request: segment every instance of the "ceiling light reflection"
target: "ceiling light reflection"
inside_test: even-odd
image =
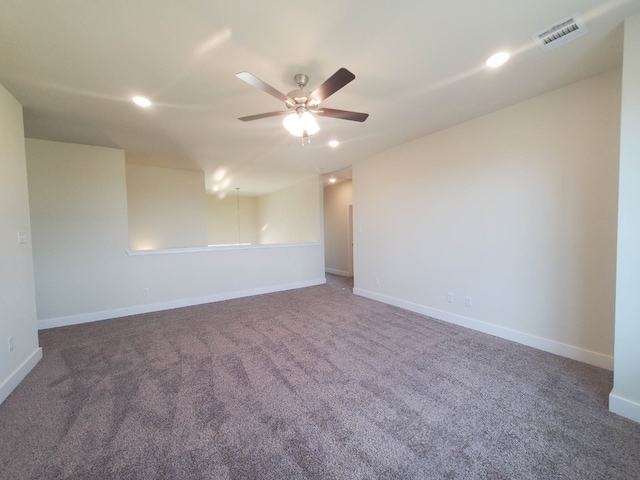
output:
[[[220,182],[226,175],[226,170],[223,168],[218,168],[214,173],[213,177],[216,182]]]

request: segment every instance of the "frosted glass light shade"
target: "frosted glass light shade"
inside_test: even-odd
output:
[[[316,134],[319,130],[319,126],[315,118],[312,114],[308,112],[304,112],[301,116],[301,120],[303,127],[306,131],[309,136]]]
[[[293,113],[287,116],[286,116],[283,122],[284,127],[294,136],[302,136],[304,132],[304,129],[301,122],[300,117],[297,113]]]
[[[313,135],[319,131],[319,127],[313,115],[309,112],[304,112],[300,115],[295,113],[288,114],[282,122],[285,127],[292,135],[302,137],[304,134],[305,130],[309,136]]]

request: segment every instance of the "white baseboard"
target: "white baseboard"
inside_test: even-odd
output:
[[[228,292],[200,297],[193,297],[152,304],[147,304],[96,312],[91,312],[77,315],[39,320],[38,325],[39,330],[79,324],[159,311],[216,302],[238,298],[314,286],[327,283],[325,277],[307,281],[263,287],[248,290]]]
[[[357,295],[375,300],[434,318],[512,341],[544,351],[585,363],[609,370],[613,370],[613,357],[541,337],[456,314],[414,303],[354,287],[353,293]]]
[[[352,277],[352,274],[348,273],[350,272],[335,269],[327,268],[325,268],[325,272],[328,273],[346,277]]]
[[[31,353],[0,385],[0,404],[5,400],[18,385],[42,358],[42,349],[39,347]]]
[[[609,410],[612,412],[629,419],[640,423],[640,403],[627,399],[616,394],[614,389],[609,396]]]

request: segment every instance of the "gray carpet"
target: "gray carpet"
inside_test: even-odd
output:
[[[610,372],[352,295],[348,280],[328,275],[328,285],[44,331],[39,334],[45,357],[0,407],[0,479],[60,478],[183,479],[289,479],[562,478],[593,479],[640,478],[640,425],[607,412],[607,396],[613,384]]]

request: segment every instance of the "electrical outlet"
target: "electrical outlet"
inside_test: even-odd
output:
[[[447,295],[447,302],[452,303],[454,302],[454,294],[450,292]]]
[[[143,288],[143,291],[142,289],[143,296],[149,296],[149,289],[147,288]]]
[[[7,344],[8,352],[12,352],[14,348],[14,342],[13,337],[9,337],[8,340]]]
[[[18,244],[25,244],[27,243],[27,239],[26,234],[24,231],[18,231],[18,237],[17,235],[18,240]]]
[[[375,278],[375,284],[376,286],[380,286],[380,280],[379,278]]]
[[[473,305],[473,302],[472,297],[467,296],[466,298],[465,296],[465,306],[470,307],[474,306]]]

